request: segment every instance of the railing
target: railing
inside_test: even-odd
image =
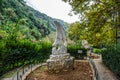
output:
[[[24,65],[18,69],[17,70],[13,75],[11,78],[11,80],[22,80],[23,75],[29,70],[33,71],[32,70],[33,65],[32,67],[32,65],[34,64],[26,64]]]
[[[41,62],[37,63],[34,64],[32,63],[33,64],[28,63],[22,66],[18,69],[17,70],[13,75],[10,80],[22,80],[23,76],[28,72],[32,72],[34,67],[34,66],[41,65],[43,63]]]
[[[96,66],[93,60],[94,59],[89,58],[89,60],[92,65],[95,72],[95,74],[96,80],[101,80]]]

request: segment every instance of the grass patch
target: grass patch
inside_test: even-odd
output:
[[[10,71],[2,76],[1,78],[8,78],[12,77],[12,76],[16,71],[16,69],[15,69],[11,71]]]

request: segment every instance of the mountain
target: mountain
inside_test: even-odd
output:
[[[62,20],[50,17],[45,14],[33,9],[33,12],[35,12],[35,15],[36,17],[41,19],[48,24],[49,24],[50,27],[49,27],[53,32],[55,30],[55,26],[54,21],[56,21],[60,22],[62,26],[63,26],[66,30],[69,24],[66,22],[65,22]]]
[[[10,34],[8,33],[11,32],[12,29],[18,29],[16,30],[20,32],[19,34],[20,34],[26,38],[31,39],[39,39],[43,37],[44,37],[49,34],[53,31],[55,31],[55,26],[54,22],[55,20],[60,22],[66,30],[67,26],[68,28],[68,23],[65,22],[59,19],[57,19],[50,17],[45,14],[38,11],[27,5],[26,6],[26,2],[23,0],[1,0],[0,3],[1,7],[0,5],[0,32],[1,35],[1,32],[5,31],[6,34]]]

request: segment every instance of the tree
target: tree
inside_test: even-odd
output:
[[[114,32],[110,26],[109,28],[109,24],[107,24],[101,28],[100,28],[96,33],[92,27],[85,27],[81,24],[83,23],[76,22],[76,23],[71,24],[69,29],[68,32],[69,38],[75,41],[82,40],[86,40],[93,45],[100,46],[104,45],[102,44],[107,44],[105,45],[112,43],[113,43],[113,41],[114,35],[110,35],[114,33]]]
[[[102,33],[105,31],[107,33],[108,33],[109,36],[112,36],[110,37],[108,37],[108,41],[111,41],[111,43],[114,42],[116,42],[117,38],[116,40],[117,34],[117,30],[119,30],[120,22],[119,24],[120,20],[120,14],[119,16],[120,11],[120,7],[119,9],[120,3],[120,1],[118,0],[62,0],[66,2],[67,2],[72,6],[72,10],[75,14],[79,14],[81,22],[80,20],[80,23],[85,26],[83,27],[87,27],[88,30],[87,33],[90,33],[89,36],[94,36],[91,34],[96,34],[97,36],[91,37],[93,38],[92,40],[99,36],[101,37],[99,38],[103,38],[104,40],[103,36],[100,36],[101,35],[103,35]],[[109,32],[109,31],[110,28],[110,31],[113,31],[111,32]],[[103,30],[104,28],[105,30]]]

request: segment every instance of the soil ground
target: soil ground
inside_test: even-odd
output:
[[[26,80],[95,80],[93,78],[93,74],[92,69],[89,62],[87,61],[89,60],[75,60],[74,65],[74,69],[69,71],[64,71],[57,73],[51,73],[47,71],[47,67],[45,66],[40,67],[35,70],[27,76]]]

